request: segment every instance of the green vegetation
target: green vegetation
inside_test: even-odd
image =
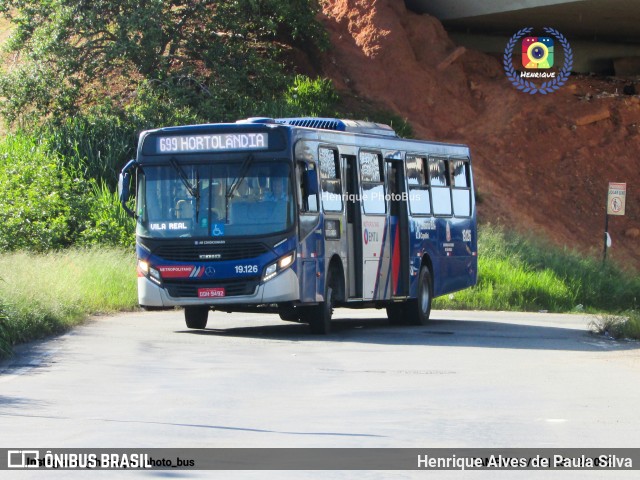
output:
[[[2,277],[0,281],[0,357],[9,353],[12,345],[62,332],[84,320],[88,314],[113,312],[137,308],[135,256],[131,249],[101,247],[93,249],[69,249],[60,252],[43,254],[22,252],[0,254],[0,270]]]
[[[65,168],[61,156],[49,150],[46,144],[20,134],[0,140],[0,195],[2,199],[0,206],[0,250],[30,249],[39,251],[69,246],[77,240],[77,233],[87,207],[87,200],[84,195],[89,184],[76,169]]]
[[[626,272],[612,264],[604,265],[593,258],[571,251],[554,247],[539,240],[525,238],[484,224],[480,227],[479,250],[479,279],[476,287],[437,299],[434,306],[441,308],[538,311],[543,310],[554,312],[587,311],[618,312],[640,308],[640,277],[635,273]]]
[[[51,142],[22,134],[15,134],[0,140],[0,196],[4,199],[0,204],[0,251],[30,250],[40,252],[78,245],[99,244],[117,246],[134,246],[134,223],[122,209],[116,195],[104,181],[88,177],[84,173],[85,158],[77,155],[64,157],[51,146]]]
[[[129,217],[121,205],[117,193],[110,190],[104,181],[99,184],[92,182],[92,190],[89,203],[88,218],[85,224],[85,228],[80,234],[79,244],[85,245],[121,246],[127,246],[133,251],[135,244],[135,221]],[[129,207],[134,208],[133,202]]]
[[[314,80],[302,75],[297,75],[285,94],[284,99],[290,111],[288,115],[295,116],[336,116],[333,110],[338,102],[339,98],[333,86],[331,80],[318,78]]]
[[[144,3],[132,0],[104,0],[88,3],[84,0],[35,0],[27,3],[22,0],[5,0],[0,6],[0,12],[11,21],[15,31],[7,43],[7,51],[20,54],[20,61],[6,69],[0,76],[0,109],[10,123],[32,122],[42,116],[64,119],[109,96],[117,103],[128,96],[144,83],[152,86],[157,95],[176,106],[191,109],[198,117],[212,121],[235,119],[246,99],[252,99],[257,104],[273,99],[275,93],[284,91],[288,83],[283,56],[294,47],[310,53],[328,46],[327,35],[315,17],[319,7],[315,0],[240,0],[223,2],[212,0],[151,0]]]

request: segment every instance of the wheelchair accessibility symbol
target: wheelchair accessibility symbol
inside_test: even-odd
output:
[[[214,223],[216,224],[212,224],[212,236],[216,237],[217,236],[224,236],[224,224],[222,223]]]

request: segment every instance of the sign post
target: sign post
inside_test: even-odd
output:
[[[621,216],[625,215],[626,187],[626,183],[621,183],[609,182],[607,200],[607,210],[605,218],[604,252],[603,255],[603,264],[605,263],[607,254],[607,249],[611,244],[611,238],[609,235],[608,230],[609,216],[612,215]]]

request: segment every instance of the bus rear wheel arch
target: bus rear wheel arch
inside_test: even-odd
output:
[[[187,327],[191,329],[202,329],[206,328],[207,323],[208,319],[209,307],[205,306],[188,306],[184,308],[185,323]]]

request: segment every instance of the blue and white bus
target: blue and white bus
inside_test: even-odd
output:
[[[468,146],[402,139],[387,125],[361,121],[312,118],[254,118],[233,123],[184,126],[144,131],[140,136],[136,160],[127,163],[120,175],[119,187],[122,204],[136,219],[139,305],[150,308],[183,306],[187,328],[205,329],[210,309],[228,312],[262,311],[279,313],[281,319],[308,323],[313,333],[329,333],[333,307],[385,308],[392,323],[423,324],[429,320],[432,298],[474,285],[477,278],[477,229],[471,160]],[[135,177],[135,210],[127,208],[131,177]]]

